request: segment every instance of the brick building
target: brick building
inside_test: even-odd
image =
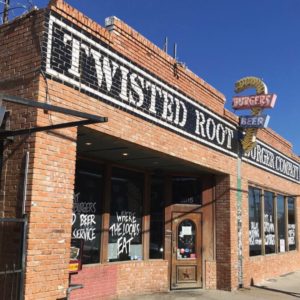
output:
[[[291,152],[292,145],[270,129],[263,129],[258,134],[256,147],[239,161],[238,117],[224,108],[225,99],[222,94],[120,20],[115,17],[108,18],[103,28],[61,0],[51,1],[47,9],[33,11],[0,27],[0,90],[7,113],[1,129],[7,131],[2,143],[0,218],[22,218],[23,199],[28,220],[24,290],[25,299],[64,299],[70,282],[83,284],[84,288],[71,292],[71,299],[102,299],[134,294],[140,294],[184,288],[198,288],[231,290],[300,268],[299,239],[298,223],[300,210],[296,203],[300,193],[299,158]],[[1,230],[0,235],[0,285],[5,284],[1,276],[4,266],[13,261],[13,237]],[[71,237],[84,240],[81,272],[69,276]],[[107,122],[56,129],[51,126],[81,120],[69,111],[96,115],[107,118]],[[34,100],[40,107],[24,104],[20,103],[20,99]],[[48,126],[48,130],[34,133],[26,129]],[[50,110],[53,106],[69,109],[64,111]],[[238,163],[241,168],[241,181],[238,175]],[[242,218],[238,220],[238,202]],[[24,169],[24,158],[28,165]]]

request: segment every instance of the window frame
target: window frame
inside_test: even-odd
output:
[[[297,234],[298,230],[297,209],[297,203],[296,201],[297,197],[284,193],[270,189],[261,187],[256,185],[249,185],[248,188],[248,232],[250,232],[250,210],[249,203],[250,199],[249,197],[251,189],[256,189],[261,191],[260,198],[260,206],[261,214],[260,219],[261,229],[261,235],[260,237],[262,241],[261,248],[261,255],[251,255],[250,246],[250,234],[248,237],[249,246],[248,249],[250,258],[254,258],[258,256],[267,256],[272,255],[283,254],[289,252],[298,250],[298,241]],[[265,208],[265,193],[273,193],[273,209],[275,236],[275,252],[270,253],[266,253],[265,244],[265,230],[264,226]],[[280,252],[279,245],[278,212],[278,205],[277,201],[279,195],[283,197],[284,215],[285,248],[285,252]],[[288,242],[288,221],[289,223],[288,214],[288,200],[293,198],[294,202],[294,209],[295,235],[295,249],[290,249]]]
[[[89,262],[82,262],[82,265],[87,266],[101,263],[102,247],[103,242],[102,239],[103,214],[103,206],[105,201],[104,196],[105,187],[104,186],[105,176],[103,164],[98,163],[94,164],[91,164],[91,161],[81,159],[76,161],[76,166],[74,186],[74,198],[72,203],[73,207],[72,212],[73,210],[71,233],[71,238],[73,238],[73,230],[76,229],[75,224],[73,224],[74,220],[74,214],[79,215],[75,213],[75,206],[77,201],[75,200],[76,196],[76,190],[82,185],[77,182],[79,176],[85,174],[91,177],[98,177],[99,191],[96,198],[94,199],[96,202],[98,212],[94,216],[99,216],[98,221],[100,226],[95,228],[99,230],[99,234],[98,248],[97,261]],[[85,251],[84,246],[82,251]],[[92,215],[91,213],[87,215]],[[77,228],[80,229],[80,227]]]
[[[285,198],[286,198],[283,194],[279,193],[277,193],[275,197],[276,205],[276,241],[277,253],[284,253],[287,251],[287,247],[286,240],[287,242],[286,224],[286,203]],[[278,203],[279,197],[283,197],[281,198],[283,201],[283,215],[284,235],[283,233],[284,239],[284,243],[285,241],[284,247],[284,251],[280,251],[280,240],[281,240],[279,236],[279,229],[278,210]]]
[[[129,259],[121,259],[109,260],[109,249],[110,231],[111,221],[112,187],[113,169],[117,172],[123,172],[134,173],[138,174],[139,173],[143,175],[144,180],[140,181],[142,182],[141,203],[140,202],[141,208],[140,227],[141,251],[140,256],[133,260],[141,260],[143,261],[148,259],[149,253],[146,249],[147,245],[149,242],[149,221],[147,217],[148,206],[149,198],[148,194],[147,183],[149,179],[148,173],[141,170],[126,167],[112,164],[113,165],[109,165],[109,176],[108,174],[109,185],[106,186],[108,191],[108,195],[106,199],[106,203],[107,211],[106,209],[107,219],[106,227],[108,230],[103,229],[103,232],[107,232],[107,242],[100,246],[104,253],[103,262],[111,264],[112,263],[119,263],[123,261],[128,262],[132,261]]]
[[[287,247],[288,251],[293,251],[297,250],[298,246],[297,248],[298,241],[297,238],[297,219],[296,197],[290,196],[288,196],[286,201],[287,203],[287,211],[286,209],[287,215],[287,229],[286,233],[287,237]],[[290,239],[289,232],[290,219],[289,208],[289,201],[292,200],[293,202],[293,214],[294,224],[291,224],[295,226],[294,230],[294,234],[295,240],[294,244],[289,245],[289,237]],[[290,249],[292,245],[294,245],[294,249]]]
[[[277,221],[277,214],[276,216],[277,206],[276,197],[274,192],[267,190],[263,190],[263,212],[262,210],[263,218],[262,226],[263,228],[263,243],[264,245],[263,252],[265,255],[274,254],[276,253],[276,249],[277,233],[275,228]],[[272,211],[272,215],[274,219],[273,221],[274,229],[274,236],[275,234],[274,243],[275,241],[274,247],[274,251],[269,253],[265,253],[267,252],[267,246],[272,246],[270,245],[266,245],[266,229],[264,225],[265,225],[266,219],[265,220],[266,212],[266,201],[268,201],[267,196],[265,195],[269,194],[271,195]]]
[[[263,196],[263,191],[261,188],[255,187],[249,187],[248,192],[248,224],[249,228],[248,232],[250,232],[250,206],[249,200],[250,202],[250,189],[254,190],[252,191],[257,190],[259,193],[259,222],[258,226],[260,234],[260,238],[261,242],[260,247],[260,254],[256,255],[250,255],[253,256],[259,256],[263,254],[264,244],[263,225],[263,221],[262,223],[263,217],[263,212],[264,214],[263,207],[263,200],[262,202]],[[250,245],[250,240],[249,242],[249,257],[251,252]]]

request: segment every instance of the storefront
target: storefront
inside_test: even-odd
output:
[[[164,157],[156,152],[138,148],[134,145],[124,141],[117,141],[110,137],[105,137],[91,130],[79,129],[80,135],[76,176],[72,236],[84,239],[84,264],[93,264],[101,262],[110,268],[111,263],[121,262],[140,263],[150,260],[154,267],[163,267],[166,276],[163,280],[164,288],[168,289],[170,283],[173,289],[190,287],[197,288],[203,287],[203,255],[213,260],[214,250],[214,207],[213,198],[214,174],[187,162],[182,162],[170,157]],[[150,276],[149,280],[153,281],[154,269]],[[77,277],[85,276],[83,270]],[[167,281],[170,275],[171,283]]]
[[[292,153],[292,145],[268,128],[258,132],[256,147],[248,154],[239,157],[239,142],[238,117],[224,108],[225,99],[223,95],[116,17],[107,18],[104,29],[62,1],[58,0],[50,3],[48,9],[35,11],[1,27],[0,84],[3,104],[10,113],[2,129],[13,131],[47,126],[48,130],[4,140],[0,206],[3,217],[18,217],[20,204],[20,192],[17,187],[24,172],[23,163],[24,153],[28,153],[25,210],[28,221],[24,291],[26,299],[61,299],[66,296],[69,284],[83,284],[83,288],[71,292],[70,299],[97,299],[189,288],[223,289],[230,290],[299,269],[300,265],[298,220],[300,210],[297,204],[300,192],[299,157]],[[105,117],[108,122],[77,126],[78,115],[26,106],[9,100],[8,95],[35,100],[39,103],[66,108],[70,110]],[[69,274],[71,238],[83,240],[82,269],[74,274]],[[59,129],[50,127],[64,122],[71,126]],[[241,200],[241,219],[237,218],[239,195]],[[241,174],[236,171],[240,162]],[[73,247],[71,254],[77,256]]]

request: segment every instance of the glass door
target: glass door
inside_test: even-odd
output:
[[[172,289],[193,288],[198,288],[202,287],[202,274],[201,269],[202,263],[201,250],[202,246],[201,241],[201,213],[173,213],[172,226],[172,270],[171,287]]]

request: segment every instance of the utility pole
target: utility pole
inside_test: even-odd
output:
[[[10,2],[10,0],[5,0],[4,4],[3,17],[3,21],[4,25],[6,23],[8,23],[8,14]]]
[[[240,133],[238,144],[237,171],[237,228],[238,260],[238,287],[241,288],[243,287],[244,275],[243,269],[244,265],[243,252],[243,239],[242,235],[243,229],[243,220],[242,211],[243,207],[242,198],[242,158],[244,153],[249,153],[256,145],[256,136],[258,129],[258,127],[253,127],[244,128],[245,132],[245,137]],[[235,84],[235,92],[239,93],[249,88],[256,88],[256,95],[264,95],[268,93],[267,87],[264,82],[260,79],[256,77],[245,77],[239,80]],[[251,106],[250,104],[246,107],[238,108],[241,109],[250,108],[253,116],[259,116],[263,108],[261,105]],[[237,109],[236,105],[233,104],[233,107]],[[261,125],[259,128],[263,127]]]

